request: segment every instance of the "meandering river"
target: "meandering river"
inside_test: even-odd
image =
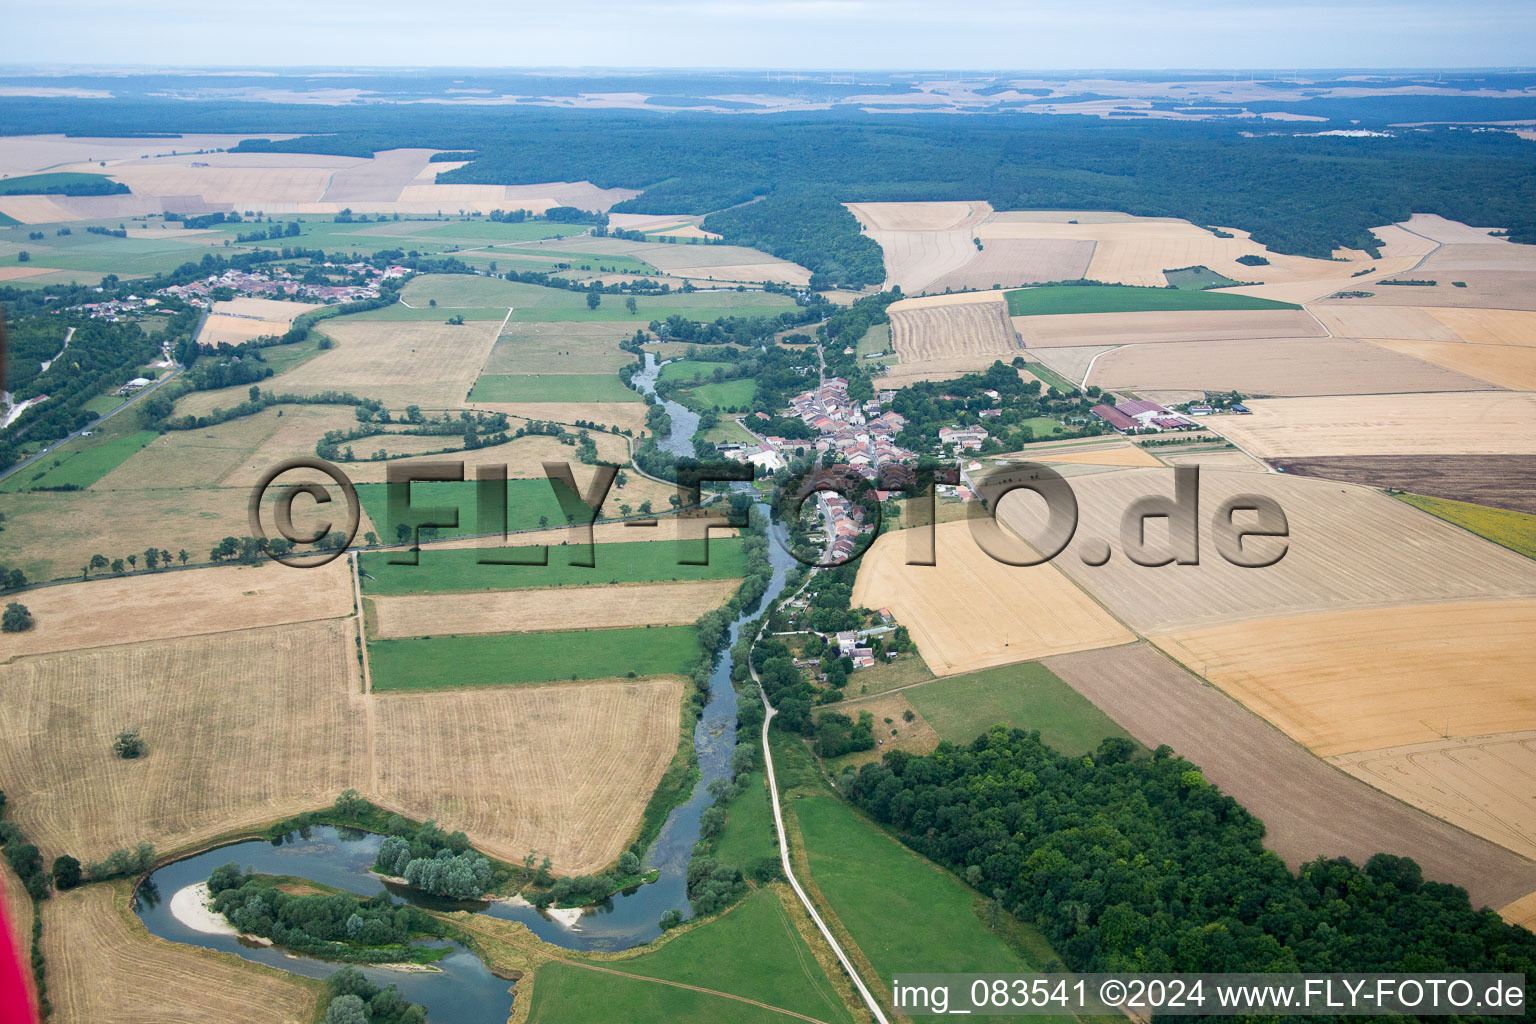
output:
[[[447,904],[525,923],[542,940],[572,950],[619,950],[648,942],[660,935],[659,919],[672,908],[687,915],[686,868],[699,836],[699,817],[710,804],[709,783],[727,775],[736,740],[736,696],[730,680],[732,661],[727,652],[710,678],[711,697],[696,725],[694,737],[701,777],[686,802],[672,810],[645,858],[645,865],[660,870],[659,881],[619,894],[589,909],[570,927],[531,908],[503,903]],[[184,887],[205,881],[216,866],[231,862],[265,873],[297,876],[371,897],[386,889],[396,900],[440,907],[446,904],[405,888],[388,885],[369,871],[381,841],[380,836],[319,826],[277,841],[254,840],[222,847],[173,862],[155,871],[141,889],[136,909],[151,932],[166,939],[223,950],[300,975],[324,978],[341,965],[269,947],[253,946],[236,936],[202,934],[179,921],[170,911],[170,897]],[[442,972],[403,972],[363,967],[362,971],[379,984],[396,984],[406,998],[424,1006],[434,1024],[503,1024],[510,1012],[512,997],[507,982],[492,975],[474,954],[457,944],[438,965]],[[699,416],[673,401],[664,402],[673,428],[659,445],[673,455],[690,456]],[[773,573],[762,605],[776,599],[794,562],[783,545],[767,546]],[[660,364],[647,353],[645,369],[632,378],[642,392],[652,395]],[[743,625],[758,613],[754,608],[731,623],[727,645],[734,644]]]

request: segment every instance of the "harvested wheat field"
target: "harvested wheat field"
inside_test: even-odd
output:
[[[1528,273],[1536,270],[1536,246],[1514,244],[1502,239],[1495,239],[1493,244],[1471,244],[1447,243],[1425,258],[1417,270],[1425,275],[1454,275],[1470,271],[1511,271]]]
[[[1480,345],[1457,343],[1377,340],[1370,344],[1444,368],[1455,375],[1478,380],[1512,390],[1536,391],[1536,347],[1519,347],[1504,345]]]
[[[999,238],[990,240],[963,265],[936,278],[925,286],[925,290],[937,293],[949,290],[991,289],[998,285],[1005,288],[1053,281],[1074,280],[1087,276],[1087,269],[1094,252],[1094,243],[1086,240],[1019,238]]]
[[[1409,603],[1536,596],[1536,578],[1529,560],[1371,489],[1281,475],[1207,470],[1199,475],[1199,565],[1135,565],[1127,555],[1121,520],[1131,503],[1145,497],[1174,496],[1174,470],[1130,469],[1073,478],[1079,514],[1077,535],[1053,563],[1139,634],[1160,634],[1287,615]],[[1288,538],[1252,537],[1244,547],[1256,557],[1285,555],[1267,568],[1246,568],[1232,564],[1219,553],[1213,519],[1225,499],[1255,493],[1276,501],[1287,516]],[[998,519],[1025,539],[1043,535],[1043,503],[1028,495],[1009,495],[999,504]],[[1166,520],[1152,519],[1146,530],[1152,558],[1169,557]],[[1101,558],[1106,540],[1113,551],[1106,564],[1085,565],[1084,557]],[[1253,514],[1239,514],[1239,524],[1253,523]]]
[[[277,322],[288,323],[303,313],[322,308],[322,304],[241,296],[234,299],[215,302],[211,311],[217,315],[240,316]]]
[[[910,631],[932,673],[942,676],[1038,658],[1047,655],[1129,642],[1135,638],[1052,566],[1016,567],[995,560],[976,543],[969,522],[954,522],[935,527],[936,566],[907,565],[910,545],[927,542],[914,531],[900,531],[882,536],[861,559],[853,597],[854,606],[889,609]]]
[[[287,331],[287,325],[259,319],[219,315],[207,316],[197,336],[198,344],[213,346],[225,345],[234,346],[259,337],[275,337]]]
[[[272,213],[320,200],[332,175],[343,173],[348,167],[371,162],[357,158],[292,154],[241,154],[225,153],[130,161],[111,166],[111,176],[127,185],[136,197],[197,197],[207,204],[232,204],[238,209],[260,208]],[[192,166],[193,160],[207,166]]]
[[[702,615],[726,602],[741,583],[739,578],[676,583],[478,592],[459,594],[430,594],[373,597],[377,636],[383,638],[530,632],[692,624]]]
[[[1011,320],[1027,349],[1059,347],[1263,339],[1322,337],[1326,332],[1306,310],[1271,309],[1267,310],[1197,310],[1162,312],[1053,314],[1015,317]]]
[[[453,406],[497,412],[526,419],[548,420],[570,425],[581,419],[607,427],[615,426],[630,430],[637,439],[647,433],[645,426],[646,405],[640,402],[592,402],[588,403],[560,402],[533,403],[529,402],[468,402],[460,401]]]
[[[414,403],[428,410],[461,406],[490,352],[500,327],[499,321],[471,321],[461,325],[416,321],[362,321],[338,319],[324,323],[322,332],[334,339],[337,346],[266,382],[274,393],[314,394],[329,390],[346,391],[378,399],[395,408]]]
[[[83,860],[99,860],[112,850],[146,839],[166,853],[326,804],[365,773],[366,759],[352,624],[334,620],[22,658],[0,668],[0,775],[7,779],[8,813],[49,858],[66,851]],[[125,727],[139,727],[150,752],[140,760],[120,760],[111,751],[114,736]]]
[[[1384,607],[1260,620],[1152,636],[1155,644],[1319,755],[1326,756],[1424,742],[1441,736],[1468,737],[1536,727],[1536,681],[1527,670],[1536,642],[1536,599]]]
[[[354,408],[348,406],[283,405],[205,428],[165,432],[90,486],[95,491],[207,487],[212,485],[249,486],[278,461],[296,456],[315,456],[315,445],[330,429],[349,430],[357,426]],[[435,440],[451,443],[463,440],[449,437]]]
[[[1536,312],[1518,309],[1494,309],[1443,307],[1432,307],[1422,311],[1452,332],[1452,337],[1423,339],[1438,341],[1463,341],[1474,344],[1502,346],[1536,347]],[[1413,338],[1413,335],[1389,335],[1394,338]]]
[[[1259,458],[1453,453],[1487,455],[1536,453],[1536,394],[1488,392],[1263,399],[1249,402],[1253,415],[1221,417],[1218,429],[1225,435]]]
[[[1536,310],[1536,292],[1531,271],[1463,270],[1439,273],[1431,279],[1437,283],[1427,286],[1378,286],[1372,276],[1346,282],[1334,281],[1332,291],[1312,296],[1290,296],[1275,293],[1273,289],[1237,289],[1242,293],[1310,303],[1315,300],[1323,304],[1320,308],[1390,306],[1433,308],[1483,308],[1517,310]],[[1421,277],[1421,270],[1388,275],[1407,279]],[[1339,293],[1359,291],[1367,293],[1346,298],[1336,297]]]
[[[24,633],[6,635],[0,646],[0,657],[9,662],[23,656],[342,617],[353,612],[352,587],[348,560],[340,559],[315,569],[297,569],[266,561],[261,566],[230,566],[99,580],[42,589],[28,595],[26,603],[37,625]]]
[[[1503,240],[1492,237],[1490,233],[1496,227],[1473,227],[1460,222],[1447,219],[1439,215],[1415,213],[1407,221],[1400,224],[1401,228],[1440,244],[1482,244],[1491,245],[1510,244]]]
[[[999,292],[999,301],[988,303],[977,302],[911,309],[890,309],[891,339],[903,370],[910,371],[929,361],[974,358],[974,368],[984,367],[997,359],[1010,360],[1021,352]]]
[[[905,294],[918,294],[931,290],[938,279],[959,271],[979,255],[974,243],[975,229],[992,211],[985,202],[845,203],[865,229],[865,234],[881,246],[887,271],[884,287],[900,286]]]
[[[1195,465],[1204,470],[1267,473],[1270,468],[1238,449],[1222,446],[1209,446],[1193,445],[1188,448],[1174,447],[1159,450],[1159,456],[1165,464],[1174,466]]]
[[[375,794],[381,804],[416,818],[434,818],[445,830],[463,829],[483,851],[515,863],[531,850],[550,857],[558,875],[589,873],[609,866],[633,839],[645,807],[677,747],[683,682],[671,676],[634,681],[623,680],[375,698],[379,774]]]
[[[509,322],[502,331],[487,361],[484,372],[488,374],[523,373],[616,373],[623,366],[635,361],[634,355],[620,349],[618,344],[630,336],[623,326],[609,323],[551,322]]]
[[[1266,823],[1265,845],[1284,858],[1293,869],[1314,858],[1345,856],[1361,864],[1380,851],[1416,859],[1428,878],[1467,888],[1473,906],[1501,906],[1536,890],[1536,864],[1369,787],[1318,758],[1212,686],[1208,686],[1148,645],[1138,644],[1049,658],[1044,665],[1100,708],[1150,750],[1165,742],[1198,766],[1205,777]]]
[[[1395,339],[1452,342],[1462,340],[1456,331],[1428,310],[1413,306],[1365,306],[1342,302],[1333,304],[1320,304],[1309,307],[1310,311],[1332,335],[1344,338],[1373,339]]]
[[[1240,392],[1248,397],[1339,395],[1483,390],[1489,388],[1488,382],[1380,344],[1353,340],[1304,338],[1283,340],[1132,344],[1104,354],[1093,363],[1091,382],[1103,388],[1142,390],[1187,389]]]
[[[1332,763],[1369,784],[1423,810],[1529,858],[1536,859],[1536,731],[1528,730],[1497,735],[1437,740],[1424,743],[1349,754],[1332,758]]]
[[[1276,465],[1288,473],[1343,481],[1536,514],[1536,455],[1492,456],[1448,455],[1398,455],[1390,456],[1349,456],[1276,459]]]
[[[168,1022],[239,1022],[247,1024],[307,1024],[314,1019],[323,985],[222,952],[153,937],[131,910],[131,885],[121,881],[59,892],[44,904],[43,952],[46,957],[52,1020],[61,1024],[164,1024]]]
[[[207,561],[209,550],[226,536],[248,534],[248,488],[190,488],[163,490],[44,492],[0,495],[0,512],[5,513],[7,530],[0,533],[0,562],[22,569],[32,581],[80,577],[82,569],[97,552],[111,558],[142,552],[150,543],[176,554],[183,548],[200,561]],[[48,537],[47,545],[24,542],[36,537]]]
[[[1531,893],[1506,905],[1498,911],[1506,923],[1523,927],[1531,931],[1536,924],[1536,893]]]
[[[1146,449],[1131,443],[1121,443],[1062,453],[1033,456],[1028,452],[1023,453],[1025,461],[1066,464],[1135,467],[1158,467],[1165,465],[1159,458]]]

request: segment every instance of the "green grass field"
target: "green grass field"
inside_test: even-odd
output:
[[[668,382],[674,381],[683,382],[690,382],[696,379],[701,383],[712,381],[715,369],[730,370],[730,364],[725,362],[714,362],[699,360],[680,359],[669,362],[660,369],[658,380]]]
[[[756,380],[748,378],[741,378],[721,382],[706,384],[681,390],[676,397],[685,405],[698,410],[737,408],[744,409],[750,406],[755,394]]]
[[[37,488],[55,488],[72,486],[83,489],[92,485],[158,436],[155,431],[137,431],[123,436],[104,438],[80,438],[43,456],[40,460],[0,482],[0,491],[13,492]]]
[[[1434,497],[1406,494],[1396,494],[1399,499],[1453,524],[1528,557],[1536,559],[1536,516],[1524,513]]]
[[[21,175],[0,180],[0,195],[45,194],[71,186],[111,184],[113,180],[102,174],[71,172],[48,172],[28,175]]]
[[[389,559],[403,557],[405,552],[372,552],[361,555],[362,568],[370,575],[362,580],[364,592],[373,595],[593,585],[616,583],[680,581],[741,578],[746,572],[742,540],[715,536],[709,543],[709,565],[679,564],[679,545],[671,541],[606,543],[592,546],[593,568],[570,565],[573,554],[585,557],[586,548],[549,547],[548,565],[478,565],[480,557],[537,557],[537,549],[436,549],[429,546],[419,553],[419,565],[391,565]]]
[[[713,443],[736,442],[746,444],[756,444],[757,440],[751,433],[744,428],[738,420],[728,417],[722,417],[718,425],[704,433],[704,440]]]
[[[712,994],[724,992],[831,1024],[852,1024],[850,1015],[793,924],[775,892],[760,889],[722,917],[679,935],[657,949],[630,959],[604,960],[599,966],[629,975],[667,980],[712,991],[702,992],[584,969],[574,964],[551,963],[538,969],[530,1010],[529,1024],[586,1024],[593,1021],[621,1021],[625,1024],[714,1024],[727,1021],[744,1024],[780,1024],[795,1019],[770,1009]]]
[[[831,795],[796,800],[790,804],[799,823],[813,880],[830,906],[874,968],[884,990],[897,972],[1018,973],[1037,970],[1044,964],[1032,961],[988,928],[977,912],[981,897],[952,874],[912,852]]]
[[[1010,316],[1033,315],[1160,311],[1299,309],[1298,305],[1230,293],[1137,287],[1118,285],[1062,286],[1058,285],[1013,290],[1006,293]]]
[[[1163,272],[1166,280],[1180,290],[1198,291],[1213,288],[1222,288],[1236,286],[1241,283],[1203,266],[1196,266],[1177,270],[1167,270]]]
[[[1129,737],[1116,723],[1041,664],[1024,663],[939,679],[902,692],[942,738],[963,745],[999,723],[1028,730],[1039,729],[1043,742],[1062,753],[1075,756],[1095,750],[1106,737]]]
[[[725,827],[713,841],[712,854],[720,863],[736,866],[749,874],[754,865],[765,859],[777,862],[778,854],[771,809],[763,773],[759,771],[745,775],[743,792],[727,805],[727,821]]]
[[[1025,365],[1027,372],[1041,380],[1046,387],[1055,387],[1062,395],[1078,389],[1077,385],[1042,363],[1030,362]]]
[[[501,530],[500,522],[482,524],[478,523],[477,482],[470,478],[462,482],[413,483],[409,489],[412,517],[402,522],[418,522],[428,518],[446,519],[451,517],[422,513],[416,510],[427,508],[457,509],[459,527],[440,527],[437,532],[440,538],[489,533]],[[561,526],[567,524],[552,484],[548,479],[508,479],[507,484],[507,505],[506,528],[512,531],[537,528],[543,525]],[[397,521],[391,518],[388,508],[388,483],[357,484],[359,498],[382,539],[393,542],[397,540]],[[604,507],[610,515],[617,515],[617,500],[610,494],[611,508],[606,501]]]
[[[692,625],[667,627],[379,640],[369,642],[368,657],[375,691],[417,691],[619,677],[632,672],[639,676],[688,673],[698,658],[698,633]]]
[[[856,354],[861,364],[866,361],[866,357],[879,353],[884,353],[877,358],[868,360],[871,365],[885,365],[896,364],[899,360],[891,344],[889,323],[871,325],[856,345]]]
[[[627,386],[614,374],[558,374],[484,374],[478,378],[470,394],[470,400],[489,402],[642,402],[641,396]]]

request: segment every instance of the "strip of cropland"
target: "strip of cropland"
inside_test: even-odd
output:
[[[560,373],[556,374],[486,374],[478,378],[470,394],[470,400],[478,402],[513,402],[528,403],[553,402],[641,402],[641,395],[627,388],[615,375]]]
[[[489,685],[508,685],[617,677],[686,674],[698,658],[698,632],[692,625],[608,630],[581,630],[475,636],[411,638],[374,641],[368,647],[374,691],[451,689]]]
[[[684,558],[702,559],[702,542],[690,540],[631,543],[618,542],[593,544],[590,568],[572,563],[587,560],[586,546],[549,546],[546,564],[536,564],[543,548],[425,548],[418,554],[419,564],[394,564],[410,555],[403,551],[367,553],[361,556],[364,592],[379,595],[480,590],[495,590],[737,578],[745,575],[745,555],[741,538],[713,536],[708,545],[708,564],[690,564]],[[487,564],[483,559],[522,559],[523,564]]]
[[[1092,285],[1074,286],[1056,285],[1014,290],[1005,293],[1011,316],[1045,315],[1079,313],[1114,313],[1147,311],[1297,309],[1295,304],[1229,293],[1115,285]]]

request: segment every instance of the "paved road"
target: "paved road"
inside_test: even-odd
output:
[[[777,712],[769,702],[756,669],[751,660],[751,650],[749,646],[747,658],[750,673],[759,690],[765,711],[761,739],[783,871],[792,888],[826,941],[832,949],[878,1024],[888,1024],[888,1020],[846,953],[830,931],[793,872],[782,814],[769,738],[770,723]],[[766,628],[767,619],[753,642],[753,647]]]
[[[183,369],[178,366],[166,375],[84,426],[71,433],[65,438],[51,444],[46,448],[14,465],[0,474],[1,481],[29,466],[66,443],[81,436],[86,432],[95,430],[107,420],[140,400],[145,396],[162,387],[181,373]]]

